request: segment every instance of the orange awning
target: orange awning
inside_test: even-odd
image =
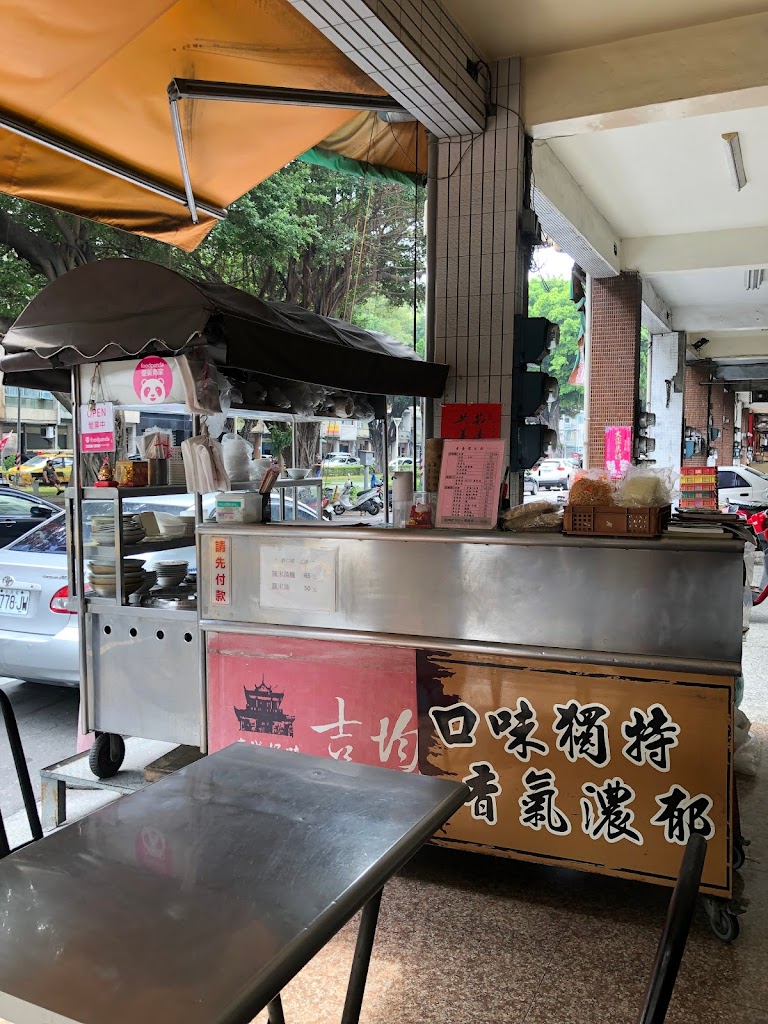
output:
[[[384,96],[383,91],[285,0],[133,0],[129,3],[95,4],[90,0],[13,0],[3,11],[3,59],[0,65],[0,129],[0,191],[155,238],[191,251],[217,222],[205,209],[222,209],[291,160],[316,145],[354,159],[410,173],[425,172],[427,145],[415,123],[387,124],[374,115],[353,110],[186,99],[178,103],[192,189],[201,208],[199,224],[193,224],[187,207],[161,193],[165,187],[182,196],[184,188],[166,90],[173,78]],[[159,186],[154,192],[8,130],[13,122],[111,163]]]

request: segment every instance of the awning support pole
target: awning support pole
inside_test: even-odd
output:
[[[41,146],[153,193],[183,206],[188,206],[188,199],[185,194],[152,178],[143,175],[129,167],[110,160],[60,137],[53,133],[47,132],[0,112],[0,127],[18,136]],[[207,215],[218,220],[226,219],[227,211],[208,204],[198,203],[196,207]]]
[[[196,203],[189,170],[178,105],[181,100],[198,100],[242,102],[282,105],[315,106],[331,109],[367,110],[379,113],[408,114],[401,104],[387,96],[338,92],[202,80],[173,78],[167,88],[170,111],[186,198],[185,204],[189,208],[193,223],[197,224],[197,208],[204,209],[203,205]]]

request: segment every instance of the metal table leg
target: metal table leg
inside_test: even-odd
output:
[[[342,1019],[342,1024],[358,1024],[361,1010],[378,919],[383,889],[376,893],[363,909],[350,976]]]
[[[277,995],[268,1005],[268,1024],[285,1024],[285,1019],[282,1004],[281,996]]]

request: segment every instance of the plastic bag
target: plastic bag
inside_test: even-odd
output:
[[[253,447],[241,436],[234,434],[225,434],[221,441],[222,456],[224,468],[231,481],[244,481],[249,479],[249,468],[253,454]]]
[[[502,517],[502,529],[510,531],[538,531],[555,532],[562,528],[562,510],[558,504],[542,500],[516,506],[507,510]]]
[[[672,470],[666,469],[655,469],[645,466],[631,466],[616,487],[615,504],[624,507],[660,507],[671,503],[676,487],[676,477]]]
[[[587,505],[602,506],[615,504],[615,488],[608,471],[604,469],[599,470],[595,469],[587,471],[580,471],[576,473],[570,487],[568,501],[570,505]]]

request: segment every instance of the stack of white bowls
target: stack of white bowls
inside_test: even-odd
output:
[[[115,521],[113,515],[96,515],[91,518],[91,537],[94,542],[102,546],[114,547],[115,541]],[[145,532],[139,521],[133,516],[123,517],[122,541],[125,546],[139,543],[145,538]]]
[[[117,588],[116,577],[116,562],[102,558],[88,562],[88,571],[87,581],[94,593],[102,597],[115,597]],[[125,596],[133,593],[146,584],[154,577],[154,573],[149,574],[145,572],[142,560],[128,558],[123,560],[123,590]]]
[[[164,589],[171,589],[179,586],[186,578],[189,565],[188,561],[182,560],[161,560],[153,562],[153,569],[157,575],[157,587]]]

